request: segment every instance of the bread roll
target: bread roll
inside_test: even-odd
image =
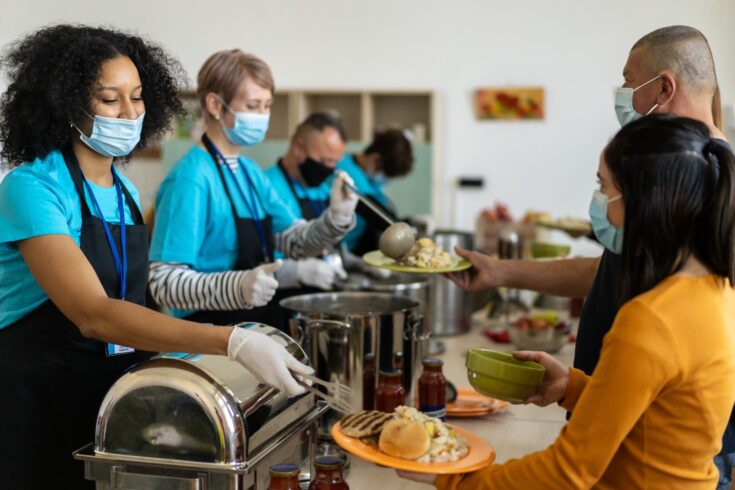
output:
[[[422,424],[418,422],[399,419],[394,419],[385,424],[381,433],[379,440],[379,446],[380,450],[392,456],[408,459],[416,459],[422,456],[429,450],[430,444],[430,440],[428,435]]]

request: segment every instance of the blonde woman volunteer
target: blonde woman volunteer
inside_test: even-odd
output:
[[[343,179],[352,180],[345,176],[335,179],[330,192],[330,205],[322,215],[308,222],[297,218],[283,202],[268,179],[253,160],[239,155],[241,147],[256,145],[264,139],[268,126],[274,88],[273,76],[267,64],[259,58],[236,49],[214,53],[199,70],[197,91],[207,127],[201,141],[177,162],[162,183],[156,202],[156,213],[151,250],[151,292],[158,303],[170,309],[175,316],[207,323],[232,323],[244,320],[277,323],[279,315],[276,302],[271,302],[280,282],[288,283],[294,281],[279,274],[295,273],[294,268],[279,271],[280,261],[273,262],[273,251],[278,250],[291,259],[320,255],[343,237],[353,227],[356,196],[343,190]]]

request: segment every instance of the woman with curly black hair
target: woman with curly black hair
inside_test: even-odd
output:
[[[182,110],[177,96],[180,66],[158,47],[138,37],[111,30],[81,26],[60,25],[40,30],[12,45],[1,61],[10,83],[0,102],[0,157],[16,168],[0,183],[0,390],[4,399],[0,406],[0,481],[10,489],[84,488],[83,467],[72,459],[71,452],[93,439],[96,415],[107,388],[131,365],[150,356],[150,351],[183,351],[230,355],[263,381],[293,395],[303,391],[288,371],[312,373],[266,335],[240,328],[213,327],[168,317],[143,307],[148,276],[147,235],[134,186],[115,170],[114,162],[126,160],[134,149],[142,148],[166,131],[173,116]],[[44,465],[37,467],[40,449]]]

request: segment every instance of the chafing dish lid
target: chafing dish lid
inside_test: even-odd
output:
[[[254,448],[251,439],[273,419],[278,416],[278,428],[290,422],[288,408],[300,399],[289,400],[275,390],[260,384],[252,374],[239,364],[223,356],[179,354],[164,354],[139,364],[117,381],[108,392],[99,411],[95,439],[95,451],[102,453],[214,463],[237,464],[243,462]],[[283,345],[303,363],[306,359],[305,354],[291,338],[271,327],[252,324],[251,328],[271,336]],[[302,415],[294,409],[293,418]]]

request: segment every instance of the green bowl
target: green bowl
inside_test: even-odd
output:
[[[530,396],[544,380],[545,368],[541,365],[532,361],[521,361],[514,358],[511,354],[494,351],[487,349],[473,348],[468,351],[466,362],[469,382],[475,390],[484,395],[512,402],[521,402]]]
[[[531,253],[533,258],[554,258],[568,255],[572,249],[569,245],[564,245],[539,242],[532,242],[530,246]]]

